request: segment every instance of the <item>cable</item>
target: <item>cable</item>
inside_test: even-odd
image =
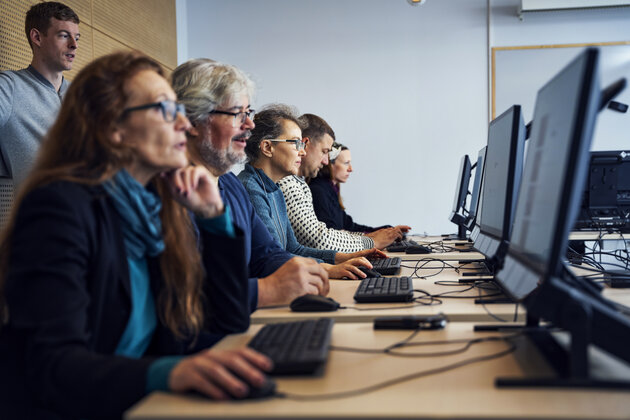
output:
[[[499,358],[509,354],[516,350],[516,345],[510,340],[517,335],[513,335],[508,337],[496,337],[494,341],[499,338],[508,345],[508,348],[498,352],[482,356],[473,357],[435,368],[420,371],[357,389],[348,391],[314,395],[303,395],[279,392],[276,397],[300,401],[309,401],[328,400],[346,398],[358,395],[362,395],[402,383],[421,378],[445,372],[476,363],[487,361]]]

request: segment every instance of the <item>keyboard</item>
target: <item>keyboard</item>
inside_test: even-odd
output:
[[[354,300],[361,303],[388,302],[410,302],[413,298],[413,283],[411,278],[407,277],[380,277],[378,278],[371,278],[363,279],[359,285],[355,293]]]
[[[407,248],[411,246],[415,246],[419,245],[416,241],[412,240],[400,240],[402,241],[397,241],[385,248],[389,252],[405,252]]]
[[[398,273],[400,269],[401,265],[401,257],[395,257],[391,258],[380,258],[368,259],[373,266],[373,270],[374,270],[383,275],[394,275]]]
[[[321,319],[269,324],[265,326],[253,337],[248,346],[268,356],[274,363],[273,370],[269,373],[286,375],[295,374],[312,374],[327,361],[332,330],[334,320],[329,318],[319,318]]]

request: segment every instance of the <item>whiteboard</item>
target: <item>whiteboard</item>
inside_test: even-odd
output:
[[[501,47],[492,49],[492,105],[493,119],[514,104],[518,104],[522,106],[525,123],[531,122],[537,91],[585,48],[587,44],[579,45],[520,47]],[[600,48],[600,84],[602,89],[622,77],[627,79],[628,87],[614,100],[630,105],[630,41],[621,43],[599,44],[593,46]],[[606,108],[598,116],[591,150],[630,150],[630,110],[623,114]]]

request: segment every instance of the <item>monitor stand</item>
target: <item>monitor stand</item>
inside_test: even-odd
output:
[[[577,299],[567,303],[563,308],[564,315],[571,317],[571,322],[566,330],[569,334],[569,343],[568,348],[563,347],[547,328],[538,326],[538,319],[528,317],[526,328],[523,328],[523,333],[538,350],[553,370],[556,375],[536,377],[499,377],[495,379],[495,386],[502,388],[585,388],[608,389],[630,390],[630,381],[618,379],[602,379],[593,377],[589,371],[589,345],[591,341],[593,322],[593,313],[587,305]]]
[[[468,242],[470,241],[466,234],[466,228],[467,227],[462,224],[458,224],[458,230],[457,234],[445,234],[441,235],[443,239],[443,240],[447,240],[460,241]]]

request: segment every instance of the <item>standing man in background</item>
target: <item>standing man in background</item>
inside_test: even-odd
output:
[[[43,2],[32,6],[27,13],[25,21],[25,32],[33,53],[31,64],[24,70],[0,72],[0,151],[7,165],[9,173],[16,187],[25,179],[35,160],[41,141],[56,118],[64,94],[69,84],[63,76],[63,72],[71,70],[78,46],[79,36],[79,18],[73,10],[64,4],[56,2]]]

